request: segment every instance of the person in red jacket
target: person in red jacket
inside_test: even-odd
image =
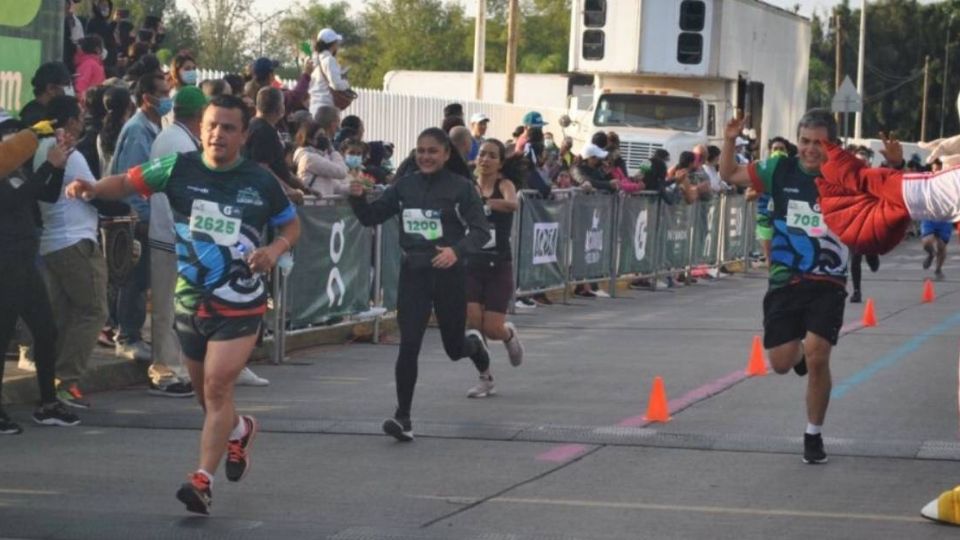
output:
[[[891,250],[903,239],[912,221],[945,221],[955,223],[960,219],[960,167],[954,166],[934,173],[911,173],[894,169],[871,168],[838,146],[826,142],[828,162],[821,167],[821,178],[817,180],[821,208],[825,223],[846,244],[857,251],[866,254],[882,254]],[[921,516],[939,522],[960,525],[960,485],[942,493],[921,509]],[[954,139],[946,139],[935,149],[931,159],[939,157],[945,147],[951,155],[957,152],[948,148]],[[944,159],[945,164],[954,161],[949,159]]]

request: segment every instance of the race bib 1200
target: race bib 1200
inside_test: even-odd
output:
[[[235,246],[239,239],[241,227],[241,209],[235,206],[223,205],[214,202],[197,199],[193,201],[189,229],[194,240],[207,241],[223,246]]]
[[[421,236],[427,240],[433,241],[442,238],[443,232],[440,215],[440,211],[436,210],[410,209],[404,209],[402,215],[403,229],[406,234],[417,235]]]

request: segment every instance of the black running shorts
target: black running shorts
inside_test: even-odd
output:
[[[514,294],[514,275],[512,263],[507,260],[493,263],[483,264],[479,262],[471,262],[467,269],[466,280],[466,293],[467,303],[477,303],[483,306],[484,311],[506,314]]]
[[[769,290],[763,299],[764,317],[764,348],[769,349],[805,337],[807,332],[813,333],[836,345],[843,322],[845,303],[847,294],[845,288],[835,283],[823,281],[804,280],[799,283]]]
[[[208,341],[226,341],[257,334],[262,321],[262,316],[230,317],[202,317],[178,313],[175,317],[175,329],[184,355],[188,358],[196,361],[203,362],[206,355]]]

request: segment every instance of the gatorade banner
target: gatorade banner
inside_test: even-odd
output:
[[[621,199],[620,248],[619,267],[618,274],[652,274],[656,271],[655,258],[655,252],[657,243],[658,215],[658,196],[628,196]]]
[[[724,215],[725,227],[724,235],[725,239],[724,258],[728,261],[736,260],[746,256],[747,216],[746,212],[745,197],[740,194],[732,194],[726,196]],[[748,220],[753,223],[753,219]]]
[[[694,257],[693,264],[717,265],[719,256],[719,233],[721,205],[721,199],[716,196],[707,201],[699,201],[696,206],[695,214],[694,243]]]
[[[31,80],[39,65],[44,62],[62,59],[65,6],[64,0],[8,0],[0,4],[0,107],[16,115],[33,97]]]
[[[297,209],[302,231],[295,253],[295,264],[287,282],[288,319],[292,328],[304,327],[313,324],[330,324],[342,317],[369,310],[372,276],[373,231],[359,223],[348,204],[333,205],[305,205]]]
[[[585,195],[579,194],[573,198],[573,224],[571,244],[572,254],[570,277],[572,281],[609,277],[612,271],[611,257],[615,232],[613,226],[615,196],[608,194],[597,194]]]
[[[396,311],[398,303],[398,291],[400,268],[402,260],[402,255],[399,244],[400,236],[399,219],[391,219],[381,224],[381,233],[382,237],[381,244],[381,288],[383,292],[383,305],[389,311]]]
[[[679,202],[675,204],[665,204],[661,205],[660,222],[660,246],[662,250],[660,260],[660,270],[682,269],[688,266],[690,262],[691,236],[691,220],[696,206]]]
[[[520,218],[520,230],[518,242],[518,259],[516,263],[518,276],[517,286],[520,291],[532,291],[563,287],[565,283],[565,275],[563,260],[568,241],[564,233],[567,229],[567,207],[569,201],[544,200],[533,196],[524,196],[521,203]]]

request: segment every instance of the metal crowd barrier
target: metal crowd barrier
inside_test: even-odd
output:
[[[653,289],[661,276],[701,267],[716,268],[728,263],[748,259],[753,242],[754,207],[740,194],[721,194],[703,202],[667,204],[656,192],[621,194],[584,193],[576,189],[556,190],[546,199],[535,191],[523,190],[512,236],[517,296],[563,289],[575,284],[609,282],[611,295],[616,294],[616,279],[628,276],[649,279]],[[270,320],[274,338],[273,362],[282,363],[285,350],[285,335],[315,327],[359,320],[374,320],[374,341],[379,341],[381,315],[396,308],[401,255],[399,247],[399,223],[395,218],[373,229],[361,225],[342,196],[319,199],[310,198],[298,210],[303,234],[293,253],[295,263],[292,269],[276,269],[272,276],[274,309]]]

